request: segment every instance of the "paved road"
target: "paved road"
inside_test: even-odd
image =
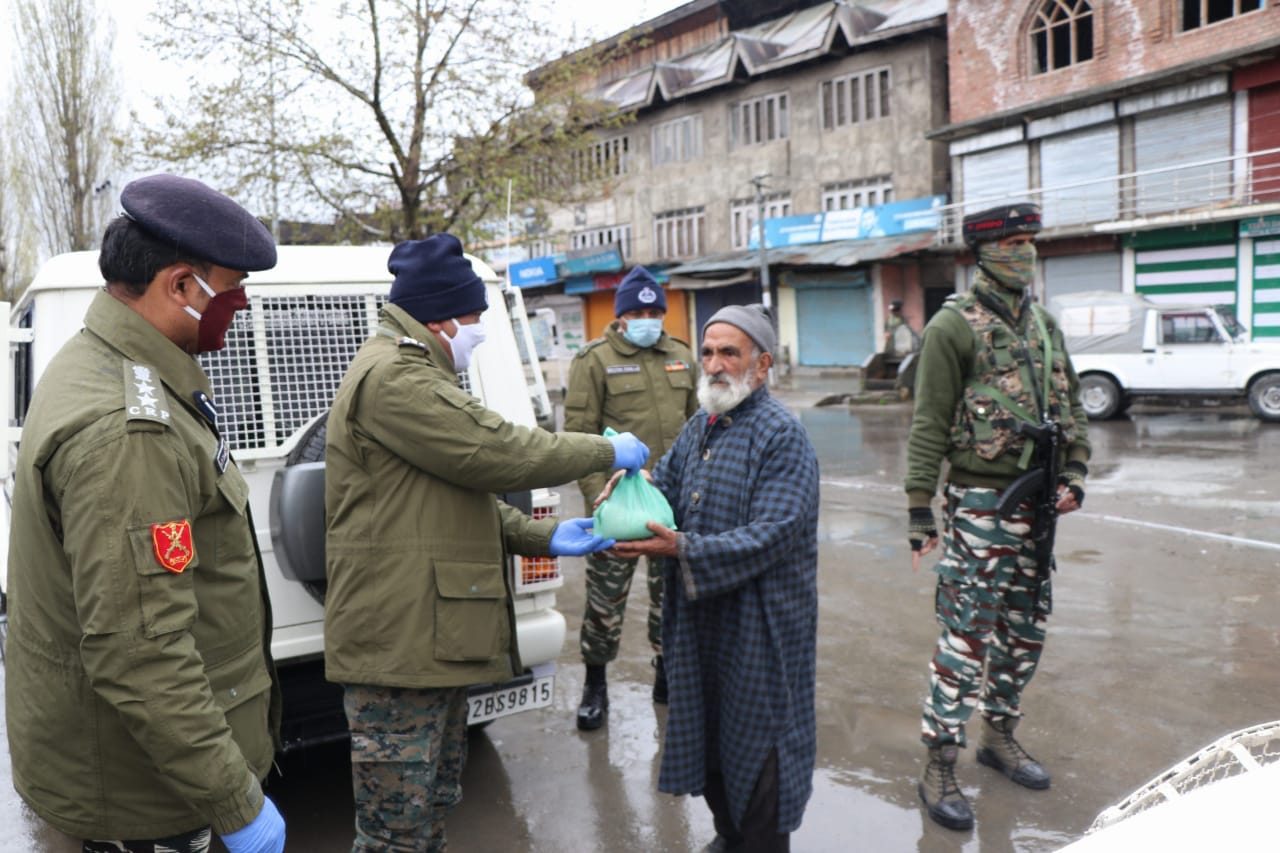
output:
[[[1092,425],[1095,453],[1086,509],[1063,520],[1059,534],[1059,570],[1046,654],[1025,699],[1024,741],[1054,774],[1050,792],[1026,792],[964,755],[959,776],[978,813],[973,833],[950,833],[923,819],[914,790],[924,751],[918,740],[918,710],[935,633],[932,617],[933,575],[909,570],[902,481],[909,410],[903,405],[813,407],[820,395],[811,388],[781,394],[805,421],[819,453],[823,474],[818,691],[819,753],[814,796],[792,848],[807,853],[866,851],[1049,851],[1080,837],[1098,812],[1170,765],[1226,732],[1280,716],[1280,680],[1273,675],[1280,644],[1280,609],[1276,580],[1280,567],[1280,431],[1233,410],[1142,411],[1123,421]],[[611,670],[612,710],[607,728],[586,735],[575,730],[573,716],[582,685],[575,641],[583,599],[581,561],[569,561],[560,601],[570,625],[552,708],[498,721],[472,740],[463,803],[449,824],[451,848],[458,851],[696,851],[713,833],[703,802],[655,793],[664,711],[651,705],[642,595],[631,597],[622,658]],[[349,850],[351,812],[346,753],[333,748],[288,758],[271,787],[290,823],[289,851],[324,853]],[[9,785],[7,762],[0,756],[0,853],[37,850],[71,853],[79,848],[54,837],[23,811]],[[576,489],[565,488],[566,504],[576,506]]]

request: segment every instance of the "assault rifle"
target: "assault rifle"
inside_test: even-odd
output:
[[[1043,582],[1054,568],[1053,551],[1058,511],[1059,448],[1063,440],[1063,431],[1060,423],[1047,418],[1039,425],[1019,420],[1015,429],[1033,443],[1031,467],[1004,490],[996,506],[998,517],[1007,520],[1028,498],[1034,498],[1034,514],[1030,535],[1034,545],[1039,580]]]

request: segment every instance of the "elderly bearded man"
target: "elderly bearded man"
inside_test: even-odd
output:
[[[811,792],[816,746],[814,693],[817,608],[817,526],[820,477],[815,453],[801,424],[764,387],[776,341],[768,310],[755,306],[727,306],[704,325],[698,397],[701,409],[686,423],[674,445],[653,470],[651,479],[671,503],[679,533],[651,521],[654,538],[615,545],[618,555],[666,557],[663,643],[670,689],[670,706],[659,783],[662,792],[705,796],[718,834],[707,850],[786,851]]]

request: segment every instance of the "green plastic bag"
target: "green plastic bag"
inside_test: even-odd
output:
[[[646,526],[648,522],[653,521],[675,530],[674,514],[664,495],[638,471],[624,475],[616,484],[610,496],[597,507],[593,516],[593,531],[596,535],[621,541],[645,539],[651,538],[654,534]],[[610,428],[605,430],[605,436],[618,434]]]

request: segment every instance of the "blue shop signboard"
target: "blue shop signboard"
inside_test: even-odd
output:
[[[843,240],[856,240],[898,235],[921,230],[937,230],[940,221],[939,208],[945,204],[945,196],[938,195],[875,206],[860,207],[765,220],[765,238],[769,248]],[[749,247],[756,250],[759,246],[758,231],[753,231]]]
[[[546,256],[511,264],[510,268],[511,280],[515,286],[528,287],[543,285],[557,280],[556,263],[556,256]]]
[[[509,269],[512,283],[520,287],[535,287],[563,280],[590,276],[595,273],[617,272],[623,268],[622,253],[615,247],[599,247],[592,249],[541,257],[511,264]]]

